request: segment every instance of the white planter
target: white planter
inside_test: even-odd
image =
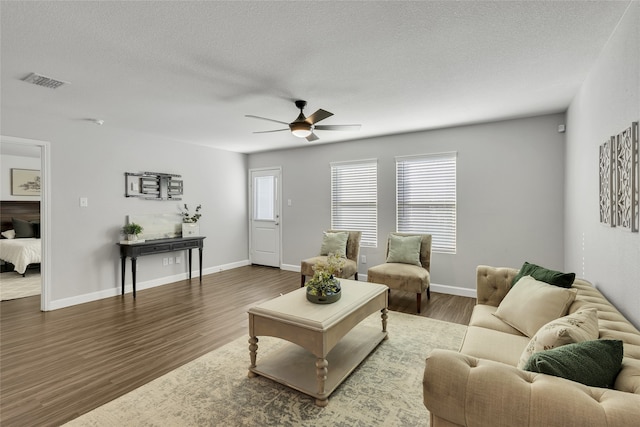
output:
[[[199,224],[195,223],[182,223],[182,237],[189,237],[198,236],[200,235]]]

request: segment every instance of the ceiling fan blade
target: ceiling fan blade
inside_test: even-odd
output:
[[[306,118],[305,120],[307,123],[314,124],[329,117],[333,115],[333,113],[327,111],[322,109],[320,109],[315,112]]]
[[[274,122],[282,124],[289,125],[289,123],[282,121],[277,120],[253,115],[245,115],[245,117],[253,118],[263,120]]]
[[[276,132],[287,131],[289,130],[288,128],[286,129],[269,130],[267,131],[256,131],[252,133],[269,133]]]
[[[356,131],[360,130],[361,126],[360,124],[353,124],[351,125],[318,125],[314,126],[315,131],[316,130],[325,130],[346,131]]]
[[[306,138],[308,142],[312,142],[319,139],[319,137],[313,133],[310,134],[310,135],[306,137]]]

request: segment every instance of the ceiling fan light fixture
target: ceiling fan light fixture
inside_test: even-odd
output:
[[[290,128],[293,135],[300,138],[305,138],[312,134],[313,130],[313,126],[308,123],[304,122],[295,122],[290,124]]]

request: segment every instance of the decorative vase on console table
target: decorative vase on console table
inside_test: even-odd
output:
[[[339,275],[345,263],[344,259],[334,254],[330,254],[325,262],[319,262],[313,267],[314,275],[306,284],[307,291],[306,296],[309,301],[318,304],[329,304],[338,301],[341,297],[341,289],[339,280],[335,276]]]
[[[184,204],[184,209],[181,213],[183,222],[182,223],[182,237],[191,237],[200,235],[199,224],[196,223],[200,218],[202,214],[199,213],[201,209],[201,205],[197,206],[194,214],[192,216],[189,212],[188,204]]]

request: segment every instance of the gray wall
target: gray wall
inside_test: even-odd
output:
[[[610,228],[599,223],[599,174],[598,169],[599,147],[606,139],[628,127],[631,122],[640,120],[640,25],[640,2],[633,2],[570,106],[567,115],[567,173],[566,186],[565,269],[574,270],[598,287],[636,326],[640,326],[640,233],[631,233],[618,228]]]
[[[360,264],[359,272],[366,275],[367,267],[383,262],[387,234],[395,229],[395,156],[458,151],[457,200],[457,253],[453,255],[434,253],[432,259],[432,283],[449,287],[448,292],[472,295],[475,289],[475,269],[478,264],[519,267],[526,260],[560,270],[564,265],[563,228],[564,134],[557,133],[557,126],[565,122],[564,113],[543,116],[331,144],[311,146],[302,140],[302,148],[248,155],[249,168],[283,166],[283,210],[282,214],[283,262],[285,268],[298,269],[300,260],[316,254],[319,250],[322,231],[330,227],[330,162],[374,158],[378,159],[378,248],[362,248],[361,253],[367,256],[367,265]],[[286,206],[289,198],[293,206]]]
[[[52,267],[51,299],[53,308],[111,295],[118,291],[120,278],[118,249],[115,244],[119,239],[119,231],[129,214],[169,213],[178,211],[178,202],[142,200],[124,197],[124,172],[154,171],[181,174],[185,185],[184,201],[190,205],[203,204],[200,232],[206,236],[203,265],[208,272],[217,271],[223,266],[248,262],[247,201],[246,155],[169,141],[146,134],[118,131],[106,124],[99,126],[86,121],[55,118],[32,123],[28,114],[12,114],[2,111],[3,135],[49,141],[51,147],[52,197],[51,208],[52,256],[50,260]],[[160,284],[185,272],[185,264],[162,266],[162,254],[139,258],[138,284]],[[88,197],[89,205],[86,209],[79,206],[79,197]],[[132,282],[129,264],[127,270],[127,283]]]

